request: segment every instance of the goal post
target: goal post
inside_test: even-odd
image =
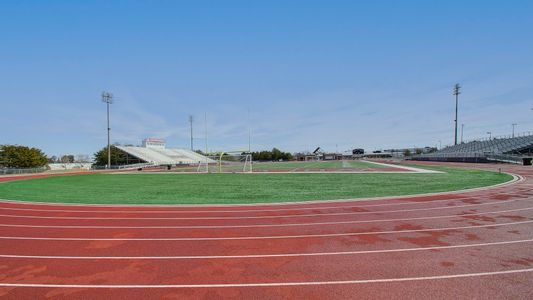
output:
[[[218,156],[216,160],[218,165],[218,172],[231,172],[248,173],[253,172],[253,162],[252,153],[245,151],[228,151],[218,153]]]

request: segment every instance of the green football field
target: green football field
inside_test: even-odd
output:
[[[385,166],[365,161],[355,160],[346,160],[342,161],[318,161],[296,162],[254,162],[253,169],[257,171],[285,171],[290,172],[313,171],[327,170],[348,171],[379,169],[387,168]],[[239,163],[233,164],[229,163],[220,167],[214,164],[209,166],[210,172],[218,172],[220,168],[222,172],[242,171],[243,167],[243,163]],[[181,167],[172,169],[173,172],[196,172],[198,168],[196,167]]]
[[[367,197],[392,196],[449,191],[493,185],[511,180],[512,176],[495,172],[438,167],[420,167],[443,172],[430,174],[414,173],[410,174],[400,173],[385,174],[381,173],[346,174],[338,173],[281,173],[277,174],[267,173],[246,174],[238,173],[180,174],[173,173],[99,174],[53,177],[0,183],[0,198],[14,200],[102,204],[229,204],[281,202],[315,200],[348,199]]]

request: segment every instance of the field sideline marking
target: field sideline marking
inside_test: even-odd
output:
[[[374,222],[393,222],[402,221],[425,220],[447,218],[471,216],[483,215],[531,210],[533,209],[533,207],[507,210],[473,213],[425,217],[407,218],[389,219],[378,219],[370,220],[348,221],[318,222],[312,223],[297,223],[275,224],[263,224],[241,225],[193,225],[189,226],[185,225],[181,226],[94,226],[72,225],[39,225],[17,224],[0,224],[0,227],[38,228],[81,229],[85,228],[89,229],[214,229],[237,228],[247,228],[280,227],[303,226],[332,225],[345,224],[373,223]]]
[[[284,219],[288,218],[309,217],[341,216],[350,215],[395,213],[409,212],[435,210],[460,208],[477,206],[492,205],[522,201],[531,201],[532,199],[515,199],[513,200],[508,200],[496,201],[488,203],[474,204],[451,206],[442,206],[430,208],[424,208],[401,210],[377,211],[351,212],[334,213],[312,214],[279,215],[257,216],[225,217],[79,217],[57,216],[41,216],[0,214],[0,217],[13,218],[44,219],[54,219],[77,220],[231,220],[254,219],[276,219],[280,218]]]
[[[533,219],[526,221],[480,225],[438,228],[434,228],[407,230],[380,231],[356,232],[321,234],[293,235],[275,236],[246,236],[224,237],[187,237],[165,238],[94,238],[72,237],[65,238],[59,237],[42,237],[6,236],[0,236],[0,239],[5,240],[35,240],[58,241],[208,241],[231,240],[250,240],[273,239],[313,238],[323,238],[345,236],[372,235],[391,234],[405,233],[442,231],[477,228],[499,227],[504,226],[526,224],[533,223]]]
[[[326,200],[307,200],[280,202],[272,202],[225,204],[138,204],[102,204],[80,203],[60,203],[37,201],[16,200],[4,199],[0,199],[0,203],[28,205],[61,206],[69,206],[74,207],[78,206],[93,207],[168,207],[172,208],[181,207],[210,207],[214,208],[221,207],[243,207],[266,206],[301,205],[329,203],[340,203],[372,201],[389,200],[397,200],[435,196],[453,195],[466,193],[490,191],[496,190],[505,187],[523,182],[526,180],[524,176],[508,172],[504,173],[510,175],[514,178],[506,182],[488,186],[443,192],[426,193],[396,196],[371,197],[363,198],[334,199]],[[495,171],[483,170],[484,171],[494,172]]]
[[[388,167],[393,168],[403,169],[405,170],[412,171],[407,173],[420,173],[424,174],[439,173],[444,173],[446,172],[431,170],[401,165],[397,165],[382,163],[371,161],[367,161],[365,160],[363,161],[372,164],[374,164]]]
[[[349,255],[385,253],[405,252],[435,250],[452,249],[457,249],[474,247],[493,246],[526,243],[533,242],[533,239],[528,239],[524,240],[519,240],[484,243],[457,245],[428,247],[375,250],[350,251],[332,252],[297,253],[265,254],[236,255],[186,256],[64,256],[42,255],[22,255],[0,254],[0,258],[29,259],[56,259],[87,260],[173,260],[198,259],[235,259],[258,258],[296,257],[317,256],[326,256]]]
[[[303,282],[283,282],[261,283],[249,283],[193,284],[138,285],[122,285],[104,284],[100,285],[84,284],[57,284],[19,283],[0,283],[0,287],[23,287],[46,288],[81,288],[130,289],[143,289],[186,288],[218,288],[241,287],[268,287],[291,286],[331,285],[350,284],[379,283],[434,280],[462,278],[500,275],[520,273],[533,272],[533,267],[527,269],[523,269],[489,272],[467,273],[448,275],[441,275],[418,277],[390,278],[378,279],[345,280],[343,281],[325,281]]]
[[[327,206],[307,207],[282,208],[278,209],[257,209],[235,210],[82,210],[60,209],[39,209],[31,208],[9,207],[4,207],[0,206],[0,210],[25,211],[52,212],[83,213],[103,213],[132,214],[139,213],[146,214],[157,213],[180,214],[205,213],[238,213],[261,212],[295,211],[310,210],[346,209],[351,208],[359,208],[372,207],[389,206],[410,205],[427,204],[445,202],[449,202],[467,200],[477,200],[481,201],[486,199],[475,198],[472,196],[464,197],[412,202],[386,203],[375,204]],[[501,192],[492,196],[523,196],[523,194],[513,192],[509,193]]]

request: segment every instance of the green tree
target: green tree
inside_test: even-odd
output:
[[[111,146],[111,165],[123,165],[131,163],[137,163],[132,161],[128,161],[128,157],[126,153],[125,153],[119,149],[113,146]],[[106,146],[94,154],[94,159],[95,163],[94,164],[98,166],[103,166],[107,165],[108,161],[108,155],[107,146]]]
[[[12,145],[0,145],[0,166],[8,168],[36,168],[45,166],[48,162],[48,159],[44,153],[40,149],[36,148],[32,148],[24,146]]]
[[[274,148],[270,151],[266,151],[252,152],[252,157],[254,161],[269,161],[288,160],[292,160],[293,158],[292,154],[288,152],[283,152],[276,148]]]
[[[63,163],[73,163],[74,161],[74,155],[64,155],[60,158],[60,162]]]

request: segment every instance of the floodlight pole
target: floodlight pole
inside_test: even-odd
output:
[[[113,102],[113,94],[108,92],[103,91],[101,96],[102,98],[102,102],[105,102],[107,107],[107,151],[108,161],[107,168],[109,169],[111,166],[111,161],[110,140],[110,115],[109,110],[110,112],[110,106]]]
[[[208,151],[208,137],[207,120],[207,114],[205,111],[204,115],[204,119],[205,133],[205,154],[207,157]]]
[[[250,109],[248,109],[248,151],[251,155],[251,126],[250,113]]]
[[[515,136],[515,128],[517,125],[518,124],[514,123],[512,125],[512,138],[516,137]]]
[[[454,88],[453,95],[455,95],[456,104],[455,111],[455,137],[454,144],[457,145],[458,127],[458,95],[460,94],[460,90],[461,86],[459,84],[455,84]]]
[[[190,131],[190,141],[191,151],[194,151],[193,142],[193,120],[194,120],[192,115],[189,115]]]
[[[463,142],[463,140],[464,126],[466,124],[462,124],[461,127],[461,141],[460,139],[462,145]]]

